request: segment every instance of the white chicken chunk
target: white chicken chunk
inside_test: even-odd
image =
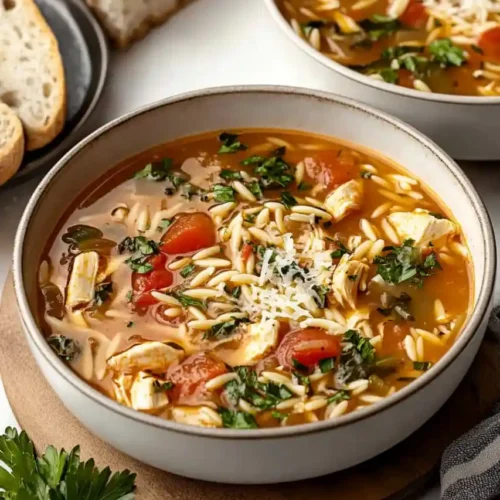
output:
[[[348,304],[352,309],[356,308],[357,297],[360,281],[363,279],[369,268],[366,264],[356,260],[351,260],[349,254],[344,254],[338,264],[332,276],[332,291],[339,304],[344,307]]]
[[[158,391],[155,385],[156,379],[148,373],[144,372],[140,372],[136,377],[131,387],[130,394],[131,406],[136,410],[148,412],[149,411],[155,411],[163,409],[168,405],[169,401],[168,397],[165,391]]]
[[[252,365],[264,357],[276,346],[278,339],[279,322],[276,320],[269,320],[262,323],[258,323],[250,325],[238,345],[233,349],[227,344],[220,347],[217,351],[217,357],[230,366],[237,366]]]
[[[86,304],[93,300],[94,298],[99,262],[99,257],[98,252],[84,252],[79,254],[74,258],[70,277],[67,289],[66,300],[66,305],[71,308],[79,305]]]
[[[432,242],[435,246],[445,236],[456,234],[458,231],[456,224],[447,219],[439,219],[427,212],[396,212],[389,215],[388,219],[402,241],[409,239],[415,240],[415,246],[426,247]]]
[[[339,221],[355,210],[359,210],[361,207],[363,196],[363,185],[361,181],[357,180],[350,180],[337,188],[328,195],[325,200],[325,206],[327,210],[333,217],[334,221]]]
[[[195,407],[180,406],[172,408],[172,419],[177,422],[185,424],[194,425],[204,427],[209,427],[213,428],[222,427],[222,420],[219,414],[211,408],[205,406]]]
[[[107,363],[110,368],[117,372],[128,373],[146,370],[153,372],[163,372],[172,363],[179,360],[183,355],[182,349],[176,349],[166,344],[155,341],[150,341],[135,345],[127,350],[108,359]]]

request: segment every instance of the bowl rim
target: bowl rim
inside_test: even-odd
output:
[[[460,96],[448,94],[423,92],[403,87],[374,79],[353,70],[329,58],[319,51],[315,49],[295,32],[290,24],[282,14],[276,3],[278,0],[264,0],[273,19],[290,39],[304,52],[328,68],[342,75],[351,80],[361,84],[366,85],[387,94],[393,94],[412,99],[451,104],[470,105],[490,105],[495,104],[500,105],[500,96]]]
[[[493,293],[496,264],[495,238],[492,224],[483,202],[471,182],[457,164],[440,148],[429,139],[409,125],[387,114],[355,101],[326,92],[294,87],[276,86],[246,85],[242,86],[228,86],[192,91],[157,101],[125,114],[105,124],[81,141],[66,154],[43,179],[34,192],[29,201],[19,224],[15,239],[13,257],[13,277],[17,303],[26,338],[56,373],[82,395],[121,417],[156,428],[188,435],[214,439],[265,440],[310,434],[342,427],[386,411],[424,388],[441,374],[462,352],[471,341],[489,308]],[[441,359],[418,379],[394,394],[371,406],[335,419],[286,427],[250,430],[206,428],[182,424],[143,413],[124,406],[98,391],[72,371],[52,350],[38,327],[30,309],[23,280],[23,268],[24,240],[29,230],[31,218],[46,195],[57,176],[70,165],[72,159],[96,140],[105,138],[106,133],[141,116],[179,103],[216,96],[228,96],[237,94],[253,95],[257,98],[261,95],[283,95],[301,98],[308,98],[327,103],[334,103],[377,118],[407,135],[409,140],[417,141],[431,153],[456,179],[475,210],[481,230],[485,251],[482,258],[485,274],[484,280],[480,285],[478,298],[468,321],[459,338]]]

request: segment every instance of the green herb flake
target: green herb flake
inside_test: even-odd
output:
[[[59,357],[67,361],[72,361],[79,354],[81,350],[78,342],[74,340],[63,335],[53,335],[48,337],[47,341],[50,346],[55,352]]]
[[[313,29],[319,29],[323,27],[328,26],[328,21],[322,20],[311,20],[300,25],[305,36],[309,37],[310,34]]]
[[[160,161],[147,164],[142,170],[137,171],[134,175],[134,179],[144,179],[158,182],[166,179],[170,175],[170,171],[172,167],[172,160],[169,158],[165,158]]]
[[[174,386],[173,382],[170,381],[162,382],[158,380],[154,380],[153,387],[156,392],[163,392],[171,390]]]
[[[285,188],[294,181],[294,176],[291,167],[283,158],[286,152],[286,148],[282,147],[274,151],[270,157],[252,156],[242,161],[241,164],[247,166],[254,165],[254,173],[260,177],[260,185],[264,188]]]
[[[338,404],[342,401],[351,399],[349,392],[345,390],[339,390],[332,396],[328,398],[327,403],[329,404],[334,403]]]
[[[249,322],[248,318],[235,318],[225,322],[219,323],[210,328],[205,334],[204,338],[214,340],[218,340],[232,335],[235,331],[241,324]]]
[[[180,275],[184,278],[186,278],[193,274],[196,268],[196,266],[195,265],[191,263],[183,267],[180,271]]]
[[[474,44],[471,44],[470,47],[473,51],[481,55],[484,55],[484,51],[478,46]]]
[[[247,146],[241,143],[238,139],[239,135],[226,132],[219,135],[219,140],[222,144],[219,149],[218,154],[232,154],[241,151],[246,150]]]
[[[294,368],[303,372],[307,372],[308,370],[307,366],[304,365],[294,358],[292,358],[292,363]]]
[[[227,409],[220,406],[218,410],[221,416],[223,424],[223,427],[227,428],[242,429],[254,429],[258,428],[258,426],[254,416],[251,414],[243,411],[239,411]]]
[[[129,304],[132,300],[133,296],[133,294],[132,290],[129,290],[126,295],[126,300]]]
[[[282,192],[281,195],[281,200],[284,206],[288,209],[290,209],[298,204],[296,199],[295,199],[291,193],[287,192]]]
[[[304,182],[301,182],[298,186],[299,191],[307,191],[311,189],[312,189],[312,185]]]
[[[222,169],[219,175],[222,179],[227,180],[242,180],[242,176],[240,172],[238,171],[231,170],[227,169]]]
[[[413,362],[413,369],[419,371],[427,371],[432,365],[432,363],[430,362]]]
[[[431,61],[438,63],[442,67],[460,66],[466,62],[466,52],[458,46],[454,45],[452,41],[447,38],[435,40],[430,43],[428,48],[431,55]]]
[[[231,296],[236,299],[239,299],[241,295],[241,290],[242,292],[241,286],[237,286],[233,288],[231,292]]]
[[[97,307],[101,306],[109,299],[111,294],[113,291],[113,286],[112,282],[99,283],[101,284],[96,285],[94,295],[93,305]]]
[[[366,170],[361,170],[360,176],[365,179],[370,179],[373,175],[372,173]]]
[[[315,293],[313,297],[313,299],[319,308],[323,309],[326,307],[327,303],[327,295],[330,291],[330,288],[324,285],[314,285],[312,288]]]
[[[272,410],[271,416],[276,419],[282,421],[280,420],[285,420],[288,416],[288,414],[282,413],[278,411],[274,410],[273,412]]]
[[[133,321],[129,321],[126,326],[127,328],[131,328],[135,326],[135,323]]]
[[[348,275],[347,278],[351,281],[356,281],[356,280],[358,277],[358,275]]]
[[[318,364],[321,372],[326,373],[330,372],[334,369],[335,363],[335,358],[331,357],[320,360]]]
[[[425,278],[431,276],[436,269],[440,269],[441,267],[434,253],[429,254],[422,262],[422,255],[419,248],[413,246],[414,240],[408,239],[400,246],[390,246],[384,248],[385,254],[377,256],[374,261],[377,266],[377,272],[387,283],[396,284],[408,281],[411,284],[421,287]]]
[[[263,197],[263,193],[259,183],[258,181],[252,181],[254,182],[247,183],[246,186],[249,190],[257,199],[261,199]]]
[[[161,232],[169,227],[172,223],[172,222],[170,219],[162,218],[157,227],[157,231],[160,232]]]
[[[331,257],[334,259],[340,258],[345,254],[349,254],[351,253],[340,240],[334,240],[335,244],[338,248],[332,252],[331,253]]]
[[[190,306],[196,307],[201,309],[204,310],[206,309],[206,303],[200,299],[193,298],[188,296],[181,293],[176,293],[172,295],[181,303],[181,305],[185,308],[186,308]]]
[[[381,15],[374,15],[370,18],[364,20],[359,23],[365,32],[369,40],[373,42],[397,32],[401,27],[401,23],[396,19]]]
[[[212,188],[213,194],[214,192],[214,197],[215,201],[223,203],[227,202],[231,202],[235,201],[235,190],[231,186],[227,186],[220,184],[215,184]]]

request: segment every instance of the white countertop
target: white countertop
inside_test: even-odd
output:
[[[113,118],[147,103],[182,92],[207,87],[243,84],[277,84],[307,87],[336,92],[329,71],[298,50],[271,21],[261,0],[198,0],[165,25],[157,29],[144,40],[138,43],[126,52],[112,54],[108,80],[102,99],[85,129],[87,133]],[[24,184],[0,192],[0,290],[3,286],[10,265],[14,235],[21,214],[40,177]],[[464,168],[486,203],[497,233],[500,224],[500,161],[497,165],[487,164],[479,167],[466,164]],[[0,432],[8,425],[16,425],[0,382]],[[437,487],[424,496],[428,500],[439,498]],[[494,303],[500,302],[497,294]]]

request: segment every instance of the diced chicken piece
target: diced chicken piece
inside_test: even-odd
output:
[[[222,420],[219,414],[211,408],[204,406],[197,407],[180,406],[172,408],[172,419],[177,422],[185,424],[194,425],[204,427],[209,427],[213,428],[222,427]]]
[[[335,221],[339,221],[355,210],[359,210],[361,207],[363,196],[363,185],[361,181],[357,180],[350,180],[337,188],[328,195],[325,200],[325,204],[326,208]]]
[[[121,404],[126,406],[131,407],[130,393],[134,379],[133,375],[127,374],[120,374],[113,379],[114,389],[116,400]]]
[[[98,252],[84,252],[79,254],[74,258],[70,277],[67,289],[66,305],[72,308],[79,305],[86,304],[93,300],[94,295],[99,262],[99,257]]]
[[[414,245],[422,247],[428,246],[432,242],[435,246],[445,236],[456,234],[459,231],[457,225],[448,219],[439,219],[426,212],[396,212],[389,215],[388,219],[396,231],[402,242],[407,239],[411,239],[415,241]]]
[[[367,273],[369,268],[366,264],[356,260],[351,260],[349,254],[343,255],[332,276],[332,291],[339,304],[344,307],[348,304],[352,309],[356,308],[357,297],[359,285],[364,278],[365,273]]]
[[[252,365],[267,355],[276,345],[278,341],[279,322],[276,320],[270,320],[263,323],[258,323],[250,325],[237,347],[233,349],[228,345],[221,346],[216,352],[217,357],[230,366],[239,366]]]
[[[168,397],[165,391],[158,391],[154,384],[156,380],[151,374],[144,372],[140,372],[136,377],[132,385],[130,393],[131,405],[135,410],[144,411],[155,411],[163,409],[168,405],[169,401]]]
[[[177,349],[163,343],[155,341],[149,341],[141,344],[138,344],[119,354],[115,355],[108,359],[107,363],[110,368],[117,372],[130,373],[146,370],[153,372],[164,372],[169,365],[183,357],[184,353],[181,349]]]

